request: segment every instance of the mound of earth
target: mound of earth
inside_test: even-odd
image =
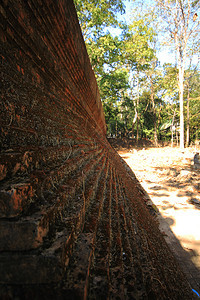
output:
[[[131,139],[125,137],[123,138],[108,138],[109,143],[117,150],[129,150],[133,148],[135,148],[139,149],[145,147],[153,147],[153,145],[154,145],[152,141],[144,138],[145,139],[140,139],[137,143],[136,139],[131,138]]]

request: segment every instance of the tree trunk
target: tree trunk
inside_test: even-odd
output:
[[[158,145],[157,129],[157,120],[156,111],[154,97],[154,88],[153,83],[152,74],[150,74],[151,89],[151,93],[150,98],[151,96],[152,107],[154,118],[154,143],[157,148]]]
[[[189,145],[190,135],[189,137],[190,131],[190,120],[189,105],[189,85],[188,83],[188,87],[187,102],[187,130],[186,143],[186,147],[190,146]]]
[[[139,135],[139,120],[137,115],[137,130],[136,139],[138,145]]]
[[[138,144],[139,136],[139,118],[140,120],[138,111],[139,103],[139,71],[137,74],[137,98],[134,102],[135,106],[135,114],[132,126],[132,134],[134,138],[134,127],[136,122],[136,127],[137,125],[136,129],[137,131],[136,136],[136,140]]]
[[[137,118],[137,114],[138,116],[137,112],[136,103],[135,105],[135,114],[134,119],[132,125],[132,137],[134,138],[135,137],[134,133],[134,129]]]
[[[158,142],[157,131],[157,123],[156,112],[154,115],[154,143],[156,147],[158,146]]]
[[[176,51],[178,63],[178,68],[179,72],[178,77],[179,97],[180,113],[180,148],[184,149],[184,101],[183,97],[184,91],[184,73],[186,54],[187,41],[186,34],[186,28],[188,27],[188,23],[186,24],[181,23],[181,27],[179,26],[179,22],[178,17],[180,13],[180,7],[176,6],[178,5],[178,1],[176,1],[176,5],[175,30],[174,38],[176,47]],[[181,18],[182,22],[183,20],[183,15]]]
[[[180,109],[180,148],[184,149],[184,98],[183,100],[184,85],[183,80],[184,82],[184,69],[180,67],[179,68],[179,93]]]
[[[176,112],[174,109],[174,112],[172,121],[172,125],[171,132],[172,130],[171,141],[171,147],[173,147],[173,137],[174,129],[173,131],[174,125],[174,120]]]
[[[139,103],[139,71],[137,74],[137,111],[138,113]],[[138,145],[139,135],[139,116],[137,112],[137,134],[136,139]]]
[[[177,146],[178,148],[179,140],[178,131],[176,131],[176,136]]]

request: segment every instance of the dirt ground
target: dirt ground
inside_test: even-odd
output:
[[[122,158],[126,161],[133,171],[150,198],[147,204],[152,207],[156,219],[158,220],[160,229],[187,276],[193,288],[200,293],[200,168],[196,168],[194,164],[194,154],[200,151],[200,147],[187,148],[181,151],[179,148],[163,147],[155,148],[151,147],[137,148],[121,148],[118,152]]]

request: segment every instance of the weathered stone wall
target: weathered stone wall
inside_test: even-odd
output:
[[[168,247],[145,203],[145,194],[136,178],[108,143],[105,136],[106,128],[102,107],[96,82],[86,51],[72,0],[3,0],[0,5],[1,21],[1,55],[0,152],[0,299],[161,299],[192,299],[191,290]]]

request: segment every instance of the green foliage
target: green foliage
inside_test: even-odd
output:
[[[189,88],[189,97],[190,115],[190,135],[191,140],[200,139],[200,112],[200,84],[199,86],[200,78],[200,73],[199,73],[195,70],[187,70],[186,73],[186,80],[187,86],[185,94],[185,99],[187,96],[187,88]]]
[[[120,0],[111,0],[107,1],[103,0],[94,0],[90,1],[84,0],[74,0],[76,8],[82,31],[84,35],[86,42],[89,37],[93,37],[101,35],[102,30],[106,27],[111,25],[112,26],[118,26],[118,21],[116,17],[116,13],[124,13],[124,3]]]
[[[178,68],[172,64],[165,64],[161,67],[156,56],[159,49],[158,37],[160,33],[159,25],[168,20],[169,15],[164,15],[159,10],[160,6],[156,6],[157,0],[151,2],[150,8],[144,0],[140,6],[141,10],[138,13],[138,6],[135,4],[134,19],[131,24],[121,24],[118,20],[119,14],[124,12],[124,5],[122,0],[113,0],[109,1],[99,0],[75,0],[78,16],[86,44],[87,49],[97,80],[104,109],[107,126],[107,134],[110,136],[138,136],[140,138],[144,137],[155,140],[157,137],[163,140],[171,140],[171,129],[173,125],[178,131],[180,114],[179,109],[179,89],[177,81],[178,75]],[[199,81],[200,73],[193,67],[186,70],[184,100],[185,118],[186,120],[186,100],[189,94],[190,108],[190,139],[200,138],[199,120],[200,116],[200,101],[199,97],[200,93]],[[188,51],[191,57],[197,52],[199,41],[198,35],[194,30],[193,35],[196,39],[196,43],[190,42],[188,46]],[[173,20],[173,1],[158,0],[160,4],[169,5],[169,13]],[[198,1],[192,1],[190,19],[198,4]],[[119,35],[114,36],[110,28],[118,28]],[[171,35],[170,40],[173,34],[173,24],[170,25]],[[197,23],[193,23],[191,29],[195,27]]]
[[[108,33],[99,37],[98,39],[94,40],[91,37],[88,41],[87,45],[88,53],[90,57],[91,63],[95,72],[98,78],[100,76],[104,73],[105,68],[109,68],[110,69],[116,66],[119,62],[120,52],[121,54],[122,42],[117,38],[119,37],[114,37],[109,33]]]
[[[105,72],[102,76],[99,84],[101,95],[101,97],[103,101],[107,101],[108,99],[112,99],[113,104],[122,100],[124,95],[124,91],[128,89],[129,87],[127,70],[120,68],[116,68],[116,69],[109,72]]]
[[[124,131],[122,127],[123,113],[123,104],[128,101],[125,95],[125,91],[129,88],[128,75],[127,70],[119,67],[109,72],[105,72],[100,79],[99,82],[100,93],[103,104],[105,115],[106,121],[109,129],[113,129],[114,123],[118,122],[118,129],[120,128],[121,131]],[[114,133],[116,130],[116,125],[114,128]],[[124,118],[127,119],[127,117]]]
[[[163,77],[160,83],[165,95],[172,97],[172,98],[177,96],[178,90],[177,78],[178,74],[178,69],[170,64],[169,63],[163,65]]]
[[[127,29],[124,33],[124,48],[125,53],[124,54],[126,61],[126,62],[130,67],[133,70],[139,70],[141,71],[146,69],[150,66],[149,64],[151,60],[155,57],[154,55],[154,51],[150,44],[151,42],[152,44],[155,34],[153,30],[153,29],[146,24],[144,19],[139,19],[138,21],[134,21],[131,25],[127,27]]]

